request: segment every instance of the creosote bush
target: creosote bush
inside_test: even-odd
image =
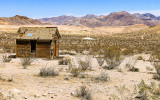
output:
[[[85,87],[87,86],[81,86],[80,88],[76,90],[76,97],[78,97],[82,99],[83,100],[92,100],[91,94],[90,90]]]
[[[58,76],[59,75],[58,71],[55,70],[54,67],[42,67],[40,70],[40,71],[39,75],[44,77],[51,76]]]
[[[24,69],[25,69],[32,63],[32,59],[28,57],[23,58],[21,59],[21,63]]]
[[[5,62],[10,62],[11,61],[11,57],[10,59],[7,55],[4,55],[2,59],[4,63]]]
[[[121,54],[121,49],[118,47],[108,47],[107,49],[106,47],[104,54],[105,60],[107,64],[107,65],[102,68],[107,69],[109,70],[119,66],[120,65],[122,61]]]

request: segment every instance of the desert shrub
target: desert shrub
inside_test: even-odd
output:
[[[1,92],[0,93],[0,100],[7,100]]]
[[[101,81],[105,81],[105,82],[111,79],[109,78],[108,73],[104,72],[103,73],[102,71],[100,75],[96,77],[96,80]]]
[[[76,67],[72,67],[70,70],[70,74],[71,73],[73,77],[78,77],[80,75],[81,71],[81,69]]]
[[[78,88],[76,91],[76,97],[78,97],[82,99],[83,100],[92,100],[91,94],[90,90],[85,87],[87,86],[81,86],[79,90]]]
[[[134,94],[136,93],[132,93],[128,88],[127,89],[125,85],[118,87],[117,88],[118,95],[114,94],[113,93],[109,99],[110,100],[138,100],[134,98],[133,95]]]
[[[4,53],[5,52],[10,53],[12,50],[11,46],[9,42],[5,42],[3,46]]]
[[[82,70],[84,70],[91,69],[90,62],[89,60],[84,61],[80,60],[79,61],[79,65]]]
[[[100,66],[102,66],[104,62],[105,61],[103,57],[98,57],[96,58],[99,65]]]
[[[7,55],[4,55],[2,59],[4,63],[5,62],[10,62],[11,61],[11,57],[10,59]]]
[[[138,60],[144,60],[142,56],[138,56],[137,59]]]
[[[154,69],[147,66],[145,66],[147,71],[153,71]]]
[[[102,68],[107,69],[109,70],[119,66],[121,64],[122,60],[121,55],[121,51],[119,47],[108,47],[110,48],[106,48],[104,54],[105,60],[107,64],[108,65],[106,65]]]
[[[24,69],[25,69],[32,63],[32,59],[28,57],[23,58],[21,59],[21,63]]]
[[[39,75],[44,77],[51,76],[58,76],[59,75],[58,71],[55,70],[54,67],[42,67],[40,70],[40,71]]]
[[[104,57],[107,59],[114,60],[112,59],[118,60],[122,59],[120,58],[121,54],[121,49],[118,47],[113,46],[111,47],[105,48],[104,51]]]
[[[139,69],[134,67],[134,66],[136,62],[132,61],[130,61],[126,63],[125,68],[129,69],[129,71],[136,72],[140,71],[139,70]]]
[[[59,60],[58,64],[59,62],[59,65],[68,65],[71,61],[71,59],[65,59],[67,58]]]
[[[160,96],[160,83],[158,86],[155,82],[151,82],[149,85],[144,82],[144,80],[143,80],[139,83],[141,84],[138,84],[137,88],[138,86],[139,99],[142,100],[159,100]]]
[[[156,70],[156,74],[153,75],[153,79],[155,79],[160,80],[160,63],[158,62],[154,62],[153,65]]]
[[[121,64],[122,60],[110,59],[106,59],[107,65],[103,66],[103,68],[109,70],[113,69],[117,67]]]

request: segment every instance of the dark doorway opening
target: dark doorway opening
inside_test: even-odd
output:
[[[31,41],[31,53],[36,53],[36,41]]]
[[[56,56],[56,39],[54,42],[54,56]]]

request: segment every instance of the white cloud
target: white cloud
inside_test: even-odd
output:
[[[160,16],[160,10],[145,10],[147,11],[143,10],[145,11],[130,11],[131,14],[138,13],[142,14],[146,13],[150,13],[156,16]]]

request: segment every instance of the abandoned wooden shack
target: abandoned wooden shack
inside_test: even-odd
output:
[[[51,59],[59,56],[59,40],[61,37],[60,35],[57,27],[20,27],[17,33],[18,33],[18,37],[16,39],[16,57],[23,57],[40,58],[49,58]]]

